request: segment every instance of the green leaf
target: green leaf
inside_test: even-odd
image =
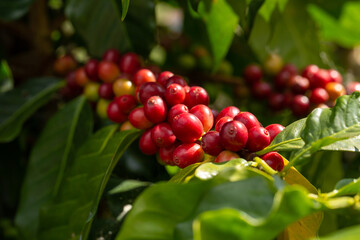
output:
[[[271,1],[265,1],[264,5],[263,3],[259,10],[259,14],[263,16],[266,21],[269,21],[276,7],[278,7],[281,13],[284,9],[286,5],[288,0],[275,0]]]
[[[120,183],[120,184],[109,191],[110,194],[116,194],[128,191],[141,187],[143,187],[151,185],[153,183],[147,182],[146,182],[135,180],[126,180]]]
[[[13,89],[13,84],[14,86],[13,79],[11,70],[9,67],[6,61],[4,60],[2,60],[0,64],[0,93],[3,93]]]
[[[222,60],[226,55],[234,37],[235,31],[239,21],[239,17],[235,11],[231,6],[226,0],[221,0],[213,1],[209,0],[205,0],[199,3],[198,10],[199,14],[202,18],[205,23],[208,35],[211,48],[214,58],[214,68],[216,69]]]
[[[141,0],[133,1],[128,10],[126,22],[122,22],[121,18],[123,17],[122,2],[119,0],[105,0],[101,1],[95,0],[69,0],[66,5],[65,12],[74,25],[76,29],[85,41],[91,54],[100,57],[108,48],[116,48],[123,52],[132,50],[140,54],[148,54],[151,48],[155,43],[155,21],[154,2],[150,0]]]
[[[169,181],[169,182],[178,183],[184,183],[189,181],[194,175],[197,168],[202,164],[203,164],[201,161],[200,163],[196,163],[186,167],[187,168],[182,169],[173,176]]]
[[[59,81],[59,79],[50,77],[46,77],[42,78],[30,79],[19,87],[15,89],[0,95],[0,142],[8,142],[14,139],[19,134],[23,124],[35,111],[50,100],[54,92],[64,85],[64,82]]]
[[[342,196],[359,194],[360,192],[360,178],[356,179],[344,179],[337,183],[334,190],[332,192],[325,194],[329,197],[337,197]]]
[[[51,239],[55,240],[77,238],[86,239],[88,235],[91,224],[95,216],[99,202],[107,182],[114,167],[121,156],[130,144],[138,137],[140,132],[136,130],[118,132],[118,126],[112,125],[99,130],[83,144],[77,153],[73,162],[66,174],[64,180],[60,186],[59,192],[52,202],[41,209],[40,215],[39,234],[39,239]]]
[[[314,238],[313,240],[317,239],[322,240],[358,240],[360,235],[360,227],[358,224],[357,226],[347,227],[349,228],[342,229],[331,234],[327,236],[318,238]]]
[[[50,201],[57,193],[60,184],[62,180],[67,167],[70,165],[75,152],[81,145],[91,134],[93,125],[92,112],[89,105],[83,96],[74,100],[68,104],[49,120],[32,151],[24,182],[22,188],[22,192],[20,200],[20,205],[16,217],[16,222],[25,239],[36,239],[36,233],[40,208],[46,203]]]
[[[121,19],[123,22],[127,14],[129,8],[130,0],[121,0],[122,4],[121,7],[122,5],[122,12]]]
[[[0,19],[4,20],[5,21],[9,21],[17,19],[23,16],[28,10],[30,6],[34,0],[15,0],[17,1],[11,0],[4,0],[0,1]]]

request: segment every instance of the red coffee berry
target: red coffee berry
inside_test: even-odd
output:
[[[312,89],[319,88],[325,88],[327,84],[331,81],[329,72],[327,70],[323,69],[319,69],[309,80],[310,80],[310,86]]]
[[[120,109],[120,111],[124,113],[125,114],[129,113],[132,110],[137,106],[137,101],[135,97],[131,95],[123,95],[119,97],[114,98],[117,103]]]
[[[223,117],[227,116],[233,118],[239,113],[240,113],[240,111],[237,107],[233,106],[229,106],[227,107],[220,111],[220,112],[216,118],[215,122],[217,123],[219,119],[221,119]]]
[[[243,74],[245,81],[249,84],[259,83],[263,76],[263,74],[262,70],[258,65],[252,64],[253,65],[249,65],[244,69]]]
[[[276,152],[269,152],[259,157],[261,158],[273,169],[277,171],[281,171],[284,167],[284,160],[281,155]]]
[[[270,108],[275,111],[279,111],[285,109],[285,107],[284,103],[285,99],[284,94],[278,93],[272,93],[268,100]]]
[[[130,52],[123,55],[120,59],[120,68],[121,72],[131,74],[135,74],[141,67],[141,61],[138,55]]]
[[[299,75],[295,75],[290,78],[288,85],[294,94],[304,94],[310,87],[310,81],[306,78]]]
[[[157,145],[153,142],[151,135],[151,129],[149,129],[143,133],[139,141],[139,147],[142,152],[147,155],[151,155],[155,154],[158,150],[158,149]]]
[[[90,82],[90,80],[87,76],[85,71],[83,67],[82,67],[78,69],[77,69],[75,73],[75,80],[77,84],[78,85],[82,87],[83,87]]]
[[[157,80],[158,83],[165,87],[167,84],[168,79],[173,76],[175,75],[172,72],[168,71],[163,71],[165,72],[161,72],[158,77]]]
[[[290,72],[282,70],[276,75],[274,83],[274,85],[277,90],[284,90],[288,85],[288,83],[290,79],[293,75]]]
[[[145,67],[145,68],[151,71],[155,76],[157,80],[158,76],[161,72],[161,70],[159,66],[152,64],[148,65]]]
[[[252,113],[248,112],[239,112],[234,118],[234,120],[241,122],[245,125],[248,130],[249,130],[254,127],[260,127],[261,125],[257,118]]]
[[[167,116],[167,107],[165,103],[161,97],[157,96],[153,96],[149,98],[145,104],[144,107],[145,117],[146,115],[147,119],[154,123],[157,123],[165,121]]]
[[[165,90],[163,86],[162,87],[159,83],[153,82],[147,82],[143,84],[138,88],[138,93],[139,99],[141,103],[145,104],[148,99],[153,96],[159,96],[163,98],[165,94]]]
[[[212,112],[210,108],[205,105],[200,104],[195,106],[190,109],[190,113],[194,114],[202,123],[204,132],[208,132],[212,127],[214,123],[214,120]]]
[[[309,65],[303,70],[302,75],[302,76],[310,80],[313,76],[319,69],[319,67],[315,65]]]
[[[67,75],[66,80],[66,85],[72,90],[76,92],[77,92],[81,93],[83,88],[83,87],[78,84],[76,80],[76,72],[74,71],[72,72],[71,72]]]
[[[200,162],[203,160],[204,156],[204,152],[200,145],[196,143],[184,143],[186,144],[182,144],[175,149],[173,153],[173,161],[178,167],[183,168],[195,163]]]
[[[291,76],[296,75],[298,71],[298,68],[293,64],[287,64],[283,67],[282,71],[286,71],[286,72],[290,73]]]
[[[316,88],[312,90],[310,97],[310,102],[317,104],[320,104],[325,102],[328,101],[329,97],[329,96],[327,92],[324,88]]]
[[[343,81],[341,74],[336,70],[332,69],[328,70],[328,71],[330,78],[330,82],[333,82],[342,83]]]
[[[236,152],[244,148],[246,145],[248,138],[248,131],[245,125],[242,123],[238,121],[229,121],[231,122],[226,122],[222,127],[220,133],[221,140],[223,145],[225,149]]]
[[[283,102],[284,108],[289,107],[291,105],[293,98],[293,94],[289,92],[285,92],[283,95],[284,97]]]
[[[99,88],[98,93],[100,97],[101,98],[111,100],[114,98],[113,86],[112,83],[104,83],[99,86]]]
[[[347,85],[346,89],[347,93],[348,94],[352,94],[354,92],[360,92],[360,82],[349,82]]]
[[[171,108],[168,112],[168,114],[167,121],[171,124],[174,117],[182,113],[188,113],[189,111],[187,106],[183,104],[178,104],[171,107]]]
[[[174,134],[170,125],[171,124],[165,123],[162,123],[158,124],[152,128],[152,138],[154,143],[159,147],[166,147],[170,146],[175,143],[176,138]]]
[[[172,106],[174,105],[183,103],[186,95],[185,90],[181,85],[174,83],[168,86],[165,92],[165,99],[168,105]]]
[[[129,115],[128,118],[130,122],[135,128],[140,129],[145,129],[149,128],[154,124],[146,118],[144,110],[144,107],[139,107],[132,110]]]
[[[85,64],[84,68],[87,75],[90,79],[94,81],[98,81],[98,68],[99,62],[97,60],[93,59],[91,59]]]
[[[240,158],[240,156],[234,152],[226,150],[225,150],[221,152],[214,161],[216,163],[226,162],[231,160],[233,159]]]
[[[121,112],[121,110],[115,100],[108,105],[107,111],[107,115],[110,120],[117,123],[121,123],[126,121],[127,119],[127,115]]]
[[[116,64],[112,62],[106,61],[101,61],[98,66],[98,75],[100,79],[104,82],[109,83],[111,83],[117,79],[117,78],[120,74],[120,72]]]
[[[220,133],[215,131],[209,131],[204,135],[202,136],[201,145],[202,149],[203,147],[204,152],[208,154],[214,156],[216,156],[221,153],[220,152],[224,150],[224,148],[221,143]]]
[[[139,69],[141,70],[137,71],[133,78],[133,81],[136,86],[140,86],[144,83],[149,82],[156,82],[156,80],[155,76],[152,71],[151,71],[147,69]]]
[[[187,84],[184,78],[178,75],[174,75],[170,77],[166,82],[166,87],[167,87],[172,84],[175,83],[180,85],[184,87],[188,85]]]
[[[200,120],[194,115],[190,113],[181,113],[173,118],[172,123],[171,121],[171,126],[176,137],[180,140],[185,143],[191,143],[197,140],[202,136],[203,132],[203,126]]]
[[[103,60],[106,61],[112,62],[116,64],[119,64],[120,58],[120,52],[116,49],[109,49],[104,53],[103,58]]]
[[[266,99],[271,95],[272,91],[271,85],[265,82],[260,82],[253,84],[251,90],[253,96],[258,99]]]
[[[161,147],[159,150],[159,156],[161,161],[166,164],[171,165],[175,165],[175,164],[173,160],[173,154],[174,150],[181,144],[179,142],[175,142],[175,143],[167,147]]]
[[[71,72],[72,71],[76,70],[77,64],[77,63],[73,56],[71,55],[65,55],[57,59],[56,60],[54,64],[54,71],[58,74],[62,76],[64,76]]]
[[[221,118],[216,122],[215,127],[215,131],[220,132],[222,127],[223,127],[223,125],[227,122],[233,121],[233,118],[228,116],[226,116]]]
[[[310,103],[309,98],[303,95],[296,95],[296,97],[295,95],[291,104],[291,109],[293,114],[298,117],[302,117],[307,115],[310,109]]]
[[[268,131],[265,128],[261,127],[255,126],[248,131],[248,138],[246,147],[249,151],[254,152],[264,149],[266,147],[270,144],[270,135]]]
[[[209,98],[208,94],[204,88],[197,86],[192,86],[186,94],[185,101],[184,99],[184,104],[191,108],[196,105],[200,104],[207,105],[209,104]]]
[[[273,140],[285,127],[279,124],[271,124],[264,128],[269,132],[270,136],[270,142],[274,141]]]

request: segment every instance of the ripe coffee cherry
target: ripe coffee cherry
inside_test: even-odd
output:
[[[261,158],[273,169],[277,171],[281,171],[284,167],[284,160],[281,155],[276,152],[269,152],[259,157]]]
[[[157,78],[157,82],[161,84],[164,88],[167,84],[167,82],[170,77],[174,76],[174,74],[172,72],[168,71],[163,71],[165,72],[161,72]]]
[[[135,74],[141,67],[141,61],[138,55],[130,52],[123,55],[120,59],[120,68],[121,72],[131,74]]]
[[[71,72],[67,75],[66,80],[66,86],[68,86],[70,90],[76,92],[80,94],[81,93],[83,88],[79,85],[78,84],[76,80],[76,72],[74,71],[72,72]]]
[[[284,103],[285,99],[285,98],[284,94],[278,93],[272,93],[268,100],[270,108],[275,111],[283,110],[285,107]]]
[[[143,133],[139,141],[139,147],[142,152],[147,155],[151,155],[155,154],[158,150],[158,148],[154,142],[153,141],[151,135],[151,129],[149,129]]]
[[[239,113],[240,113],[240,111],[237,107],[233,106],[229,106],[227,107],[220,111],[220,112],[216,118],[215,122],[217,123],[219,119],[221,119],[223,117],[227,116],[233,118]]]
[[[165,92],[165,99],[168,105],[172,106],[174,105],[183,103],[186,95],[185,90],[181,85],[174,83],[175,84],[170,84],[167,88]]]
[[[120,58],[120,52],[116,49],[109,49],[104,53],[103,58],[103,60],[106,61],[112,62],[116,64],[119,64]]]
[[[172,166],[176,164],[174,163],[173,158],[173,154],[174,150],[181,144],[179,142],[175,142],[175,143],[171,145],[168,147],[163,147],[159,149],[159,154],[160,160],[164,163]]]
[[[153,96],[159,96],[162,98],[163,98],[165,94],[165,90],[159,83],[153,82],[149,82],[142,84],[139,88],[139,99],[141,103],[145,104],[148,99]]]
[[[194,115],[190,113],[181,113],[173,118],[172,123],[171,121],[171,126],[176,137],[180,140],[185,143],[191,143],[197,140],[202,136],[203,132],[203,126],[200,120]]]
[[[231,160],[233,159],[240,158],[240,156],[234,152],[226,150],[225,150],[221,152],[214,161],[216,163],[226,162]]]
[[[327,84],[331,81],[329,72],[328,71],[323,69],[319,69],[309,80],[310,80],[310,86],[312,89],[319,88],[325,88]]]
[[[198,86],[194,86],[190,88],[190,89],[186,94],[185,101],[184,99],[184,104],[191,108],[196,105],[200,104],[207,105],[209,104],[209,98],[208,94],[204,88]]]
[[[140,129],[145,129],[149,128],[154,124],[146,118],[144,111],[144,107],[139,107],[132,110],[129,115],[128,118],[130,122],[135,128]]]
[[[204,152],[208,154],[214,156],[216,156],[221,153],[220,152],[224,150],[224,148],[221,143],[220,133],[215,131],[209,131],[204,135],[202,136],[201,145],[202,149],[203,147]]]
[[[92,59],[88,61],[84,67],[86,73],[89,79],[91,79],[93,81],[98,81],[98,68],[99,62],[97,60],[93,59]]]
[[[302,75],[302,76],[310,80],[310,78],[311,80],[313,76],[319,69],[319,67],[315,65],[309,65],[303,70]]]
[[[100,97],[101,98],[111,100],[114,98],[113,87],[114,86],[110,83],[104,83],[102,84],[101,84],[99,88],[98,93]]]
[[[166,87],[167,87],[172,84],[175,83],[180,85],[184,87],[188,85],[187,84],[184,78],[178,75],[174,75],[172,76],[168,79],[166,83]]]
[[[263,64],[265,72],[271,75],[275,75],[280,72],[283,67],[283,61],[281,57],[279,55],[275,54],[270,54],[266,60],[265,60]]]
[[[250,84],[250,85],[258,82],[262,79],[263,75],[261,68],[258,65],[252,64],[246,67],[243,72],[244,80],[245,78],[246,83]]]
[[[310,81],[306,78],[299,75],[295,75],[290,78],[288,85],[294,94],[304,94],[310,87]]]
[[[152,71],[151,71],[147,69],[142,69],[138,71],[137,71],[135,75],[134,76],[133,81],[136,86],[140,86],[144,83],[149,82],[156,82],[156,80],[155,76]]]
[[[77,70],[76,69],[75,76],[75,80],[77,84],[78,85],[82,87],[83,87],[90,82],[90,80],[87,76],[85,71],[83,67],[82,67]]]
[[[360,82],[349,82],[347,85],[346,89],[347,93],[348,94],[352,94],[354,92],[359,92],[360,90]]]
[[[248,133],[248,139],[247,144],[246,146],[249,151],[254,152],[261,150],[268,146],[270,143],[270,135],[268,131],[265,128],[256,126],[252,128],[251,128]]]
[[[96,107],[96,111],[99,117],[105,119],[108,117],[107,112],[108,106],[110,102],[110,101],[104,99],[100,99],[97,103]]]
[[[329,98],[330,100],[334,101],[339,97],[346,94],[346,92],[345,88],[341,83],[337,82],[331,82],[327,84],[325,90],[326,88],[327,94],[328,92]]]
[[[264,128],[269,132],[270,136],[270,142],[274,141],[273,140],[285,127],[279,124],[271,124]]]
[[[220,132],[222,127],[223,127],[223,125],[227,122],[233,121],[233,118],[228,116],[226,116],[221,118],[216,122],[215,127],[215,131]]]
[[[276,89],[281,90],[283,90],[288,86],[290,78],[296,74],[295,72],[294,74],[292,69],[288,69],[284,67],[280,72],[276,75],[274,83]]]
[[[116,97],[117,96],[121,96],[126,94],[133,95],[135,92],[135,87],[133,83],[130,80],[121,78],[116,80],[115,80],[112,86],[112,89]]]
[[[157,96],[151,96],[144,105],[144,109],[145,115],[149,121],[154,122],[152,123],[157,123],[165,121],[167,116],[167,109],[166,104],[161,97]]]
[[[326,102],[329,98],[329,96],[327,92],[324,88],[316,88],[314,89],[313,89],[310,96],[310,100],[312,103],[319,104]]]
[[[330,82],[333,82],[342,83],[343,81],[341,74],[337,71],[333,69],[332,69],[328,70],[328,71],[330,78]]]
[[[295,95],[291,104],[291,109],[293,114],[298,117],[302,117],[307,115],[310,109],[310,103],[309,98],[303,95],[296,95],[296,97]]]
[[[152,128],[152,139],[155,144],[159,147],[167,147],[173,145],[175,142],[176,138],[171,128],[170,124],[166,123],[160,123]]]
[[[135,129],[135,127],[131,125],[132,124],[128,121],[125,121],[125,122],[121,124],[120,129],[120,131],[131,130],[131,129]]]
[[[54,71],[58,74],[62,76],[64,76],[71,72],[75,70],[77,66],[77,62],[76,61],[72,55],[66,55],[56,59],[56,60],[54,64]]]
[[[220,134],[221,139],[222,143],[225,149],[236,152],[239,151],[245,147],[248,139],[248,131],[245,125],[242,123],[238,121],[229,121],[231,122],[226,122],[221,129]]]
[[[291,76],[296,75],[298,71],[297,67],[293,64],[287,64],[283,67],[282,71],[288,72]]]
[[[175,149],[173,153],[173,161],[178,167],[183,168],[195,163],[200,162],[203,160],[204,156],[204,152],[200,145],[196,143],[184,143],[186,144],[182,144]]]
[[[239,112],[234,118],[234,120],[241,122],[245,125],[248,130],[249,130],[254,127],[260,127],[261,125],[257,118],[251,113],[249,112]]]
[[[188,107],[186,105],[182,104],[179,104],[172,106],[168,113],[167,121],[171,124],[174,117],[182,113],[188,113],[189,111]]]
[[[190,109],[190,113],[194,114],[202,123],[204,132],[208,132],[212,127],[214,123],[214,120],[212,112],[210,108],[204,105],[200,104],[195,106]]]
[[[251,90],[253,96],[258,99],[266,99],[271,95],[272,91],[271,85],[265,82],[259,82],[252,85]]]
[[[121,112],[125,114],[129,113],[132,110],[137,106],[137,102],[136,98],[132,95],[123,95],[119,97],[117,97],[113,100],[116,101],[119,107]]]
[[[99,95],[98,93],[100,84],[93,82],[91,82],[86,85],[85,84],[83,95],[90,101],[97,101],[99,99]]]
[[[120,72],[116,64],[112,62],[106,61],[101,61],[98,66],[98,75],[100,79],[104,82],[109,83],[111,83],[116,80],[116,79],[120,74]]]
[[[289,92],[285,92],[283,95],[284,97],[283,102],[284,108],[287,107],[289,107],[291,105],[293,97],[293,94]]]
[[[112,101],[108,106],[107,111],[107,115],[110,120],[117,123],[121,123],[127,120],[127,115],[123,113],[122,113],[118,105],[115,101]]]

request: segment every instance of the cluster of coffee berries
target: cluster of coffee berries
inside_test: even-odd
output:
[[[313,108],[320,107],[329,107],[333,106],[336,99],[346,93],[346,89],[342,83],[342,77],[340,73],[333,69],[322,69],[315,65],[308,65],[300,73],[295,65],[291,64],[287,64],[283,66],[282,63],[276,63],[273,68],[265,65],[263,70],[259,65],[253,64],[249,65],[244,69],[243,74],[244,79],[251,89],[251,93],[255,98],[267,100],[269,106],[272,110],[279,111],[288,108],[290,108],[294,116],[299,117],[305,117]],[[268,82],[264,80],[266,73],[272,80]],[[265,69],[276,69],[271,71]]]

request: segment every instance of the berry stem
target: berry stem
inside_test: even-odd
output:
[[[263,160],[259,157],[255,157],[254,160],[257,163],[262,167],[265,172],[271,175],[275,175],[277,172],[278,174],[278,172],[274,170]]]

